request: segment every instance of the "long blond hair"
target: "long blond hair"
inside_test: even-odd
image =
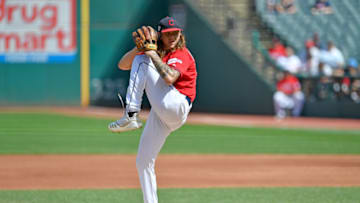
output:
[[[184,49],[182,48],[186,47],[186,42],[185,37],[183,33],[184,32],[181,32],[180,39],[179,41],[174,48],[170,50],[166,50],[164,49],[164,45],[161,39],[161,33],[158,41],[158,49],[157,51],[160,57],[162,58],[167,54],[170,52],[171,52],[178,49]]]

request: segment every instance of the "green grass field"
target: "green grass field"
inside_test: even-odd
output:
[[[360,198],[360,188],[312,188],[307,188],[222,188],[200,189],[159,189],[159,202],[162,203],[358,203]],[[140,190],[135,189],[113,190],[106,189],[104,190],[64,190],[42,191],[0,191],[0,203],[76,203],[142,203],[142,194]]]
[[[307,129],[249,128],[196,125],[186,125],[173,133],[167,140],[166,144],[162,150],[162,153],[194,154],[209,153],[229,153],[236,154],[240,153],[253,154],[257,153],[284,154],[360,154],[360,131],[313,130]],[[110,133],[107,129],[107,125],[111,120],[92,118],[75,117],[52,114],[37,114],[31,113],[25,114],[17,113],[13,114],[9,113],[0,113],[0,154],[106,154],[110,153],[133,154],[137,153],[137,147],[142,129],[138,130],[119,134]]]
[[[175,154],[360,154],[360,131],[353,131],[297,129],[257,128],[232,127],[193,125],[185,125],[170,136],[161,153]],[[140,136],[141,130],[120,134],[110,134],[106,127],[110,120],[106,119],[88,118],[39,113],[0,113],[0,154],[135,154]],[[186,189],[159,189],[159,198],[161,203],[243,203],[301,203],[314,202],[345,203],[360,202],[360,187],[348,187],[308,188],[238,188]],[[0,191],[0,203],[62,203],[66,202],[83,203],[102,203],[119,202],[142,203],[141,190],[129,189],[127,190],[44,190],[18,191],[4,190]]]

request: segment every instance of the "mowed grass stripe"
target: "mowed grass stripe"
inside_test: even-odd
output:
[[[273,202],[280,203],[317,203],[321,202],[332,203],[357,203],[360,198],[360,187],[346,187],[336,188],[338,187],[326,188],[312,187],[310,188],[222,188],[200,189],[159,189],[159,198],[160,202],[175,203],[260,203],[269,203]],[[121,190],[109,189],[104,190],[53,190],[41,191],[37,190],[25,191],[0,191],[0,203],[87,203],[106,203],[121,202],[142,203],[142,192],[138,189],[125,189]]]
[[[295,129],[230,127],[203,125],[185,125],[170,135],[161,153],[196,154],[204,153],[237,154],[241,153],[250,154],[266,153],[273,154],[360,154],[360,131],[355,131]],[[117,134],[110,133],[107,129],[107,125],[112,120],[95,118],[89,118],[40,113],[0,113],[0,154],[76,154],[119,153],[132,154],[136,153],[142,129],[134,131]]]

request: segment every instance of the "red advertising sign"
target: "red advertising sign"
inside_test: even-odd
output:
[[[76,0],[0,0],[0,62],[5,63],[18,63],[35,62],[39,63],[56,62],[70,62],[74,60],[77,51],[76,38]]]

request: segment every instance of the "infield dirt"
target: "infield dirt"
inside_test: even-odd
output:
[[[218,187],[269,187],[292,186],[360,186],[360,156],[294,155],[289,156],[285,155],[160,155],[157,162],[157,172],[158,184],[160,188],[195,188]],[[1,155],[0,160],[0,189],[84,189],[117,188],[140,188],[135,166],[136,155]]]

